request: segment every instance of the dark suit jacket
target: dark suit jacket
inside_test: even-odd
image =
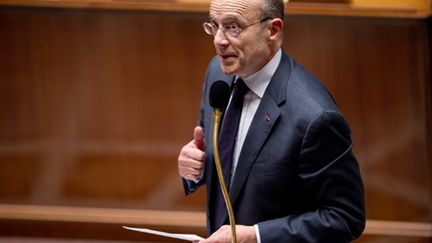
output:
[[[235,213],[236,224],[251,225],[258,224],[262,242],[326,242],[331,243],[348,242],[358,237],[362,233],[365,223],[363,187],[358,164],[352,152],[352,145],[349,126],[337,107],[332,97],[319,81],[289,56],[283,53],[281,62],[267,88],[247,134],[230,191],[230,195]],[[204,93],[202,98],[200,124],[205,130],[205,141],[212,141],[213,121],[213,111],[208,102],[209,89],[214,81],[223,80],[231,84],[234,77],[223,75],[218,59],[214,58],[209,65],[204,86]],[[197,184],[184,180],[187,194],[193,192],[201,185],[206,183],[208,199],[207,208],[212,207],[212,192],[215,183],[209,183],[216,179],[212,148],[211,144],[207,144],[205,174],[203,180]],[[208,225],[210,233],[215,231],[209,220],[213,215],[208,214]]]

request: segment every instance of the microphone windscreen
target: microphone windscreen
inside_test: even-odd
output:
[[[228,84],[224,81],[218,80],[213,83],[210,89],[209,96],[209,100],[210,106],[214,108],[215,109],[221,109],[221,110],[225,109],[228,104],[230,95],[230,89]]]

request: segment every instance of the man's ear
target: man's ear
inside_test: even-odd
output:
[[[272,19],[270,23],[270,30],[271,36],[270,34],[270,39],[274,41],[274,40],[278,40],[282,34],[283,28],[284,23],[283,22],[280,18],[274,18],[276,19]]]

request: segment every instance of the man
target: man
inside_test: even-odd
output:
[[[348,242],[359,237],[365,224],[363,187],[357,162],[353,154],[349,127],[331,97],[322,84],[281,49],[284,11],[283,0],[212,0],[210,8],[210,22],[204,24],[205,31],[214,37],[214,44],[217,55],[209,64],[202,98],[200,124],[194,131],[194,139],[183,147],[178,158],[179,173],[183,177],[186,193],[192,193],[205,183],[207,187],[207,214],[210,237],[199,242],[231,242],[231,233],[226,212],[217,212],[217,198],[220,198],[212,150],[213,111],[208,102],[209,89],[215,80],[223,80],[231,85],[244,82],[249,90],[243,97],[240,120],[235,141],[229,185],[229,191],[235,215],[238,242],[326,242],[331,243]],[[224,128],[220,128],[222,138]],[[223,119],[229,119],[226,113]]]

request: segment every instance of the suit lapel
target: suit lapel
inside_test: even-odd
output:
[[[243,145],[244,149],[240,152],[239,162],[237,166],[230,192],[230,196],[233,203],[235,202],[246,180],[260,150],[270,133],[275,123],[281,114],[277,105],[269,96],[265,96],[261,102],[260,106],[256,113],[249,129],[249,131]]]

